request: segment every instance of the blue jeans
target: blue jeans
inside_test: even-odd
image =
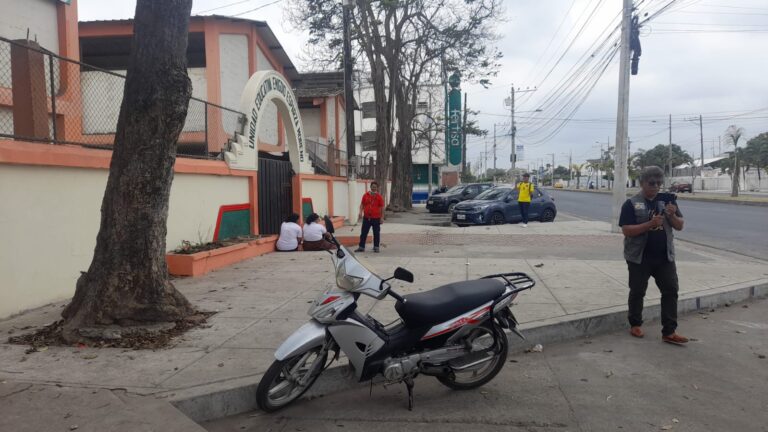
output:
[[[380,219],[364,218],[361,232],[360,239],[359,247],[363,249],[365,248],[366,240],[369,232],[372,227],[373,229],[373,242],[374,248],[378,248],[380,244]]]
[[[518,202],[520,211],[522,218],[522,223],[526,224],[528,223],[528,219],[529,209],[531,203],[529,202]]]

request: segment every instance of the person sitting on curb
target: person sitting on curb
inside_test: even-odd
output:
[[[329,235],[326,228],[323,223],[319,223],[321,217],[317,214],[313,213],[307,217],[303,230],[304,235],[303,248],[304,251],[318,251],[335,249],[336,247],[332,242],[328,240]]]
[[[363,219],[359,245],[355,252],[364,252],[367,238],[370,229],[373,228],[373,251],[378,254],[380,243],[380,226],[384,220],[384,209],[385,205],[384,198],[378,193],[379,185],[375,181],[370,184],[370,190],[363,195],[360,206],[359,217]]]
[[[640,192],[626,201],[622,207],[619,221],[624,237],[624,256],[628,266],[629,277],[628,320],[631,327],[630,334],[635,337],[643,337],[642,324],[643,303],[649,278],[653,277],[661,293],[661,307],[662,341],[679,345],[688,342],[687,338],[676,333],[677,323],[678,278],[675,261],[673,229],[679,231],[683,229],[684,221],[672,194],[659,194],[663,181],[664,172],[658,166],[649,166],[642,170],[640,177]]]
[[[281,225],[279,237],[276,246],[277,251],[287,252],[296,251],[298,250],[299,245],[302,241],[302,228],[297,223],[299,219],[299,215],[293,212]]]

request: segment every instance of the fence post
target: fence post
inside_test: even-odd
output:
[[[208,104],[204,102],[204,138],[205,150],[206,158],[210,158],[210,153],[208,133]]]
[[[55,81],[54,72],[53,57],[48,54],[49,64],[50,90],[51,103],[52,113],[52,142],[56,143],[57,137],[57,127],[56,102]]]

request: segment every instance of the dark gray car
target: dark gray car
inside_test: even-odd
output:
[[[518,191],[510,187],[496,187],[477,196],[474,200],[470,200],[459,203],[453,208],[451,222],[459,226],[493,224],[516,223],[522,220],[517,200],[518,196]],[[554,221],[557,211],[553,198],[537,187],[533,194],[529,211],[529,219],[544,222]]]
[[[472,199],[494,186],[490,183],[475,183],[473,184],[463,184],[455,186],[442,193],[437,193],[429,197],[427,203],[427,208],[430,213],[439,212],[446,212],[450,213],[454,206],[460,202]]]

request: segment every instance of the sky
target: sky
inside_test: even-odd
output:
[[[480,127],[489,131],[488,139],[469,137],[467,143],[468,160],[475,168],[483,160],[488,146],[487,168],[493,168],[493,130],[496,123],[496,168],[510,168],[510,111],[504,102],[513,83],[516,89],[517,144],[524,146],[524,160],[518,159],[518,167],[529,168],[551,162],[553,153],[556,165],[567,165],[570,156],[575,164],[599,157],[600,147],[615,142],[618,95],[619,55],[610,56],[619,32],[609,36],[618,23],[622,0],[504,0],[503,21],[495,28],[500,38],[494,43],[503,54],[501,70],[488,88],[470,83],[461,84],[471,109],[481,111],[477,117]],[[723,136],[730,124],[744,127],[745,133],[738,146],[745,145],[747,139],[768,130],[768,54],[768,3],[764,0],[676,0],[659,16],[651,17],[671,0],[634,0],[641,15],[647,13],[651,19],[642,26],[640,36],[642,47],[638,74],[630,78],[629,107],[629,134],[631,151],[669,143],[669,116],[672,115],[672,141],[697,158],[701,156],[698,116],[702,115],[705,158],[733,148]],[[192,14],[234,15],[267,22],[301,72],[306,71],[301,53],[308,35],[289,26],[283,15],[284,0],[194,0]],[[78,0],[79,20],[132,18],[135,10],[135,1]]]

